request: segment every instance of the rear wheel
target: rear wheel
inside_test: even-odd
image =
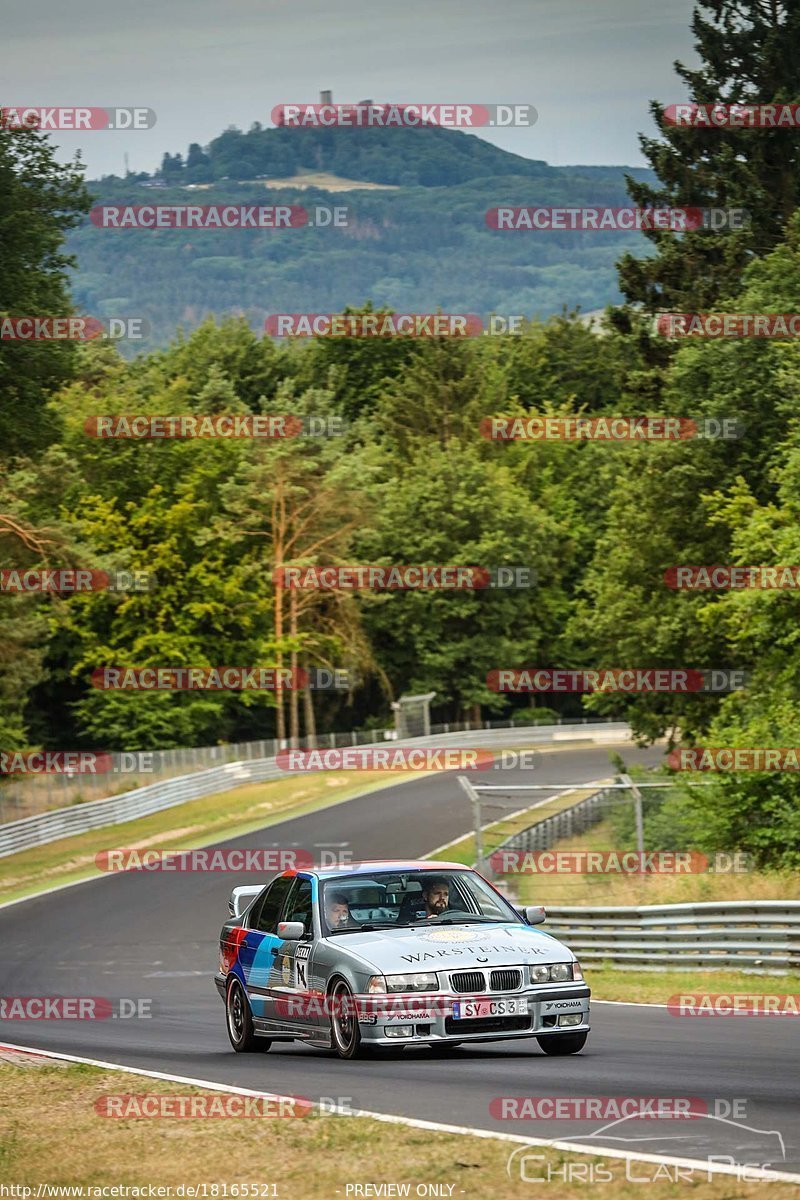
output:
[[[544,1036],[537,1039],[542,1050],[547,1054],[553,1056],[560,1056],[574,1054],[583,1049],[588,1036],[588,1032],[582,1032],[571,1034],[559,1034]]]
[[[364,1053],[361,1043],[361,1037],[357,1018],[356,1005],[352,992],[346,981],[339,979],[334,984],[330,993],[331,1001],[331,1029],[332,1047],[341,1059],[350,1059],[359,1057]]]
[[[226,1002],[226,1023],[230,1042],[236,1052],[258,1052],[268,1050],[271,1044],[269,1039],[256,1037],[249,1002],[240,981],[234,976],[228,988]]]

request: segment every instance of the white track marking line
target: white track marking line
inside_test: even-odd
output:
[[[557,1141],[436,1122],[363,1110],[355,1110],[345,1115],[364,1118],[430,1131],[469,1136],[530,1146],[547,1147],[599,1157],[605,1157],[637,1162],[647,1162],[702,1170],[706,1174],[733,1175],[739,1177],[745,1169],[749,1180],[777,1181],[800,1183],[800,1174],[772,1171],[732,1164],[715,1164],[704,1160],[626,1151],[615,1148],[585,1145],[569,1141]],[[93,1066],[104,1069],[193,1086],[224,1093],[265,1098],[278,1101],[298,1098],[269,1092],[140,1068],[9,1043],[0,1043],[0,1049],[4,1048],[36,1054],[49,1058]],[[318,1109],[320,1104],[311,1105]]]

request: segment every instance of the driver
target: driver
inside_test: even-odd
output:
[[[432,877],[423,879],[422,886],[422,897],[425,907],[425,917],[429,918],[440,915],[449,909],[449,881],[443,877]]]
[[[326,918],[328,926],[331,930],[348,927],[352,924],[348,897],[342,893],[335,892],[326,896]]]

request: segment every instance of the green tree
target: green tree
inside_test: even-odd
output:
[[[0,316],[63,316],[73,311],[67,285],[67,273],[76,260],[62,250],[66,231],[78,224],[90,205],[79,161],[66,165],[57,162],[53,146],[46,137],[36,131],[8,132],[0,130]],[[70,377],[74,366],[75,348],[65,341],[0,341],[0,464],[15,454],[31,454],[54,438],[58,423],[44,412],[49,395]]]
[[[627,253],[619,263],[621,287],[628,301],[643,305],[646,310],[704,311],[738,292],[744,269],[754,256],[763,256],[782,239],[785,225],[797,206],[800,181],[800,146],[793,129],[689,128],[667,124],[664,105],[654,101],[650,106],[661,138],[640,137],[641,148],[659,178],[656,184],[628,177],[629,193],[638,206],[745,208],[751,217],[745,230],[698,230],[680,234],[655,229],[645,232],[656,253],[645,259]],[[765,104],[797,101],[800,90],[800,7],[795,0],[702,0],[694,12],[692,27],[701,64],[695,70],[677,62],[676,71],[688,88],[692,103]]]

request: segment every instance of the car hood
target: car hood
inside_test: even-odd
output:
[[[550,935],[523,925],[495,923],[479,925],[441,926],[345,933],[330,940],[340,949],[352,952],[375,968],[378,973],[397,973],[441,969],[445,970],[500,965],[573,961],[574,954]]]

